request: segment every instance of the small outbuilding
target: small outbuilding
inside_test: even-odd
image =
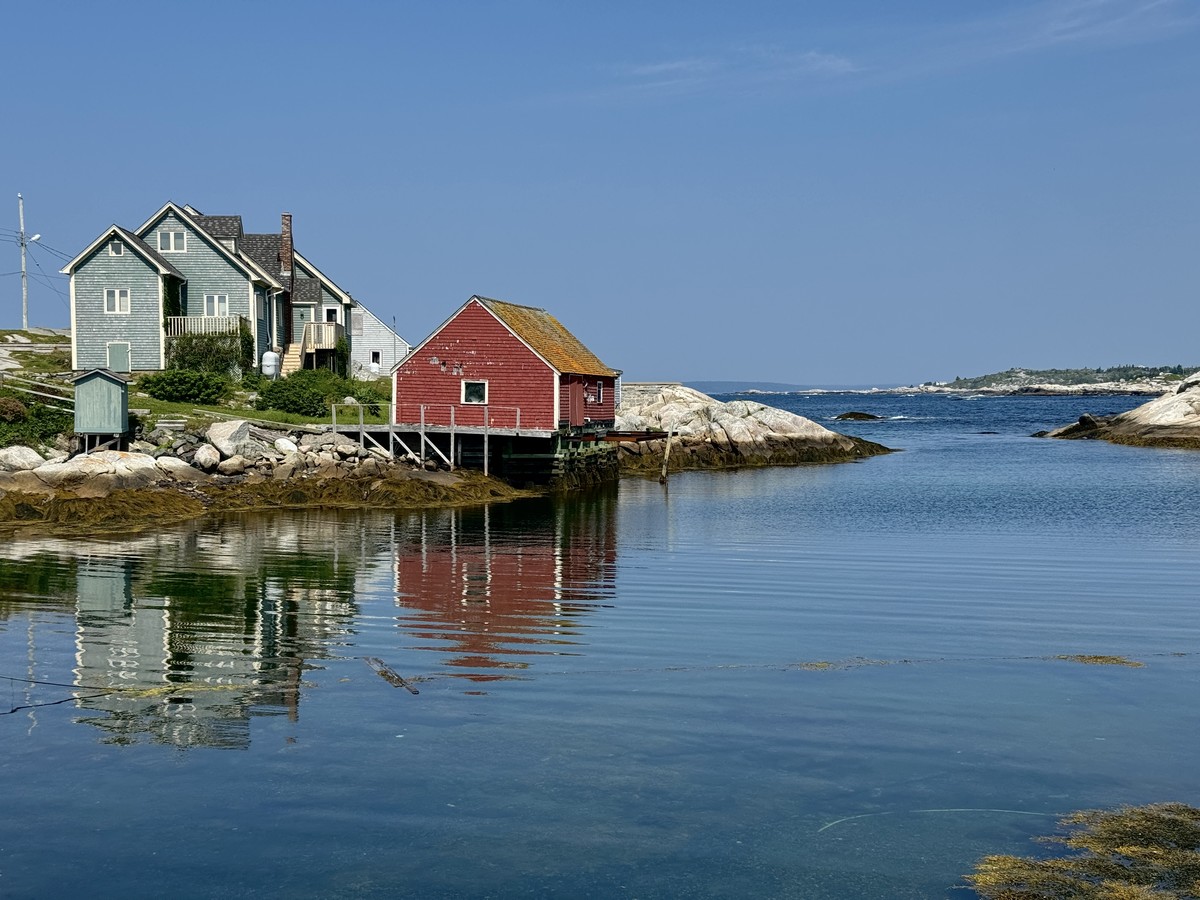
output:
[[[105,444],[123,444],[127,435],[129,418],[128,393],[129,380],[106,368],[97,368],[86,372],[72,379],[75,389],[75,412],[74,431],[84,439],[85,452]]]

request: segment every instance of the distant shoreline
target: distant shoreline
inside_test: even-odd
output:
[[[956,388],[945,385],[933,385],[857,388],[800,388],[789,390],[770,390],[758,388],[751,388],[714,392],[721,395],[758,396],[777,396],[790,395],[805,396],[835,394],[866,396],[885,395],[937,394],[971,396],[1098,396],[1111,395],[1155,397],[1176,389],[1178,383],[1151,384],[1143,383],[1124,385],[1115,383],[1072,385],[1046,384],[1000,387],[968,388]]]

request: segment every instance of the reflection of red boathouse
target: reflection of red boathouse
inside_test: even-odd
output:
[[[418,647],[451,655],[444,664],[466,670],[464,676],[480,682],[512,676],[496,669],[519,670],[530,666],[535,655],[572,654],[579,643],[579,618],[611,596],[615,555],[615,492],[610,491],[568,504],[544,504],[542,516],[531,516],[529,504],[470,510],[431,511],[412,518],[406,541],[397,535],[397,603],[408,613],[401,617],[401,628],[422,640]]]

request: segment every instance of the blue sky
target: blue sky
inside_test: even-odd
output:
[[[974,375],[1006,368],[1200,363],[1200,1],[1121,0],[746,2],[271,3],[210,1],[205,3],[5,4],[0,188],[0,328],[20,325],[16,193],[26,198],[26,226],[49,247],[72,256],[111,223],[136,226],[168,199],[214,214],[241,213],[249,231],[277,230],[280,211],[292,212],[300,251],[412,341],[420,340],[473,292],[548,309],[628,379],[759,380],[805,384],[896,384]],[[31,322],[66,325],[66,285],[52,251],[31,250]]]

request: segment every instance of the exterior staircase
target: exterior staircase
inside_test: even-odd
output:
[[[302,344],[298,342],[290,344],[286,349],[280,362],[280,377],[285,377],[301,368],[303,359]]]

